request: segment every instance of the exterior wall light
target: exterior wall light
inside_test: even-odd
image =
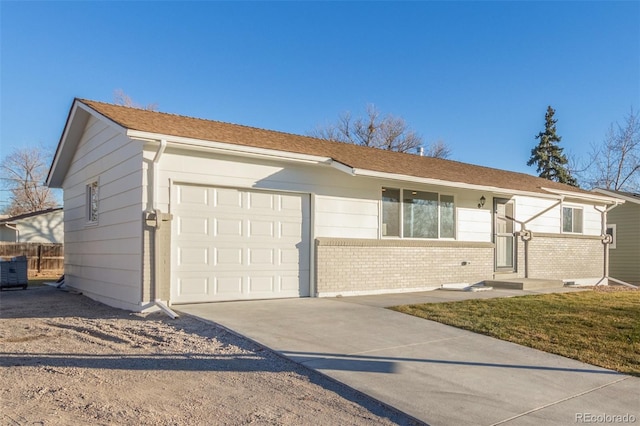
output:
[[[482,208],[484,206],[486,199],[484,196],[481,196],[480,201],[478,205],[478,208]]]

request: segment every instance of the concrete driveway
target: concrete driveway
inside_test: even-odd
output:
[[[504,297],[527,293],[515,290],[496,290],[478,293],[436,291],[410,294],[335,298],[311,298],[183,305],[176,307],[179,311],[212,321],[251,339],[297,362],[320,372],[431,425],[526,425],[592,423],[598,419],[621,423],[617,416],[631,416],[640,424],[640,379],[547,353],[388,310],[384,306],[475,297]]]

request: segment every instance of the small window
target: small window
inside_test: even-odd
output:
[[[86,219],[88,223],[97,223],[98,219],[98,182],[94,181],[86,186]]]
[[[582,233],[583,229],[583,211],[581,208],[569,207],[563,207],[562,226],[563,232],[570,233]]]
[[[455,236],[455,220],[454,197],[449,195],[440,195],[440,238],[449,238],[453,239]]]
[[[392,188],[382,188],[382,198],[383,210],[382,214],[383,218],[382,223],[382,236],[391,236],[400,237],[400,226],[399,222],[400,212],[400,190]]]
[[[609,224],[611,225],[607,225],[606,232],[607,234],[611,236],[611,244],[609,245],[610,249],[616,249],[617,236],[616,235],[616,224]]]

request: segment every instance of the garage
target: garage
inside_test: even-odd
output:
[[[310,271],[310,210],[308,194],[291,193],[204,186],[187,184],[174,185],[175,194],[173,211],[174,217],[171,303],[187,303],[274,298],[303,297],[310,295],[309,277]]]

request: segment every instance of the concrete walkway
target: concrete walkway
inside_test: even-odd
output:
[[[516,290],[498,290],[476,293],[439,291],[421,293],[327,299],[311,298],[185,305],[175,306],[179,311],[218,323],[312,369],[316,370],[431,425],[527,425],[587,423],[588,416],[635,416],[635,422],[640,423],[640,379],[547,353],[388,310],[384,306],[407,303],[418,303],[475,297],[501,297],[526,294]]]

